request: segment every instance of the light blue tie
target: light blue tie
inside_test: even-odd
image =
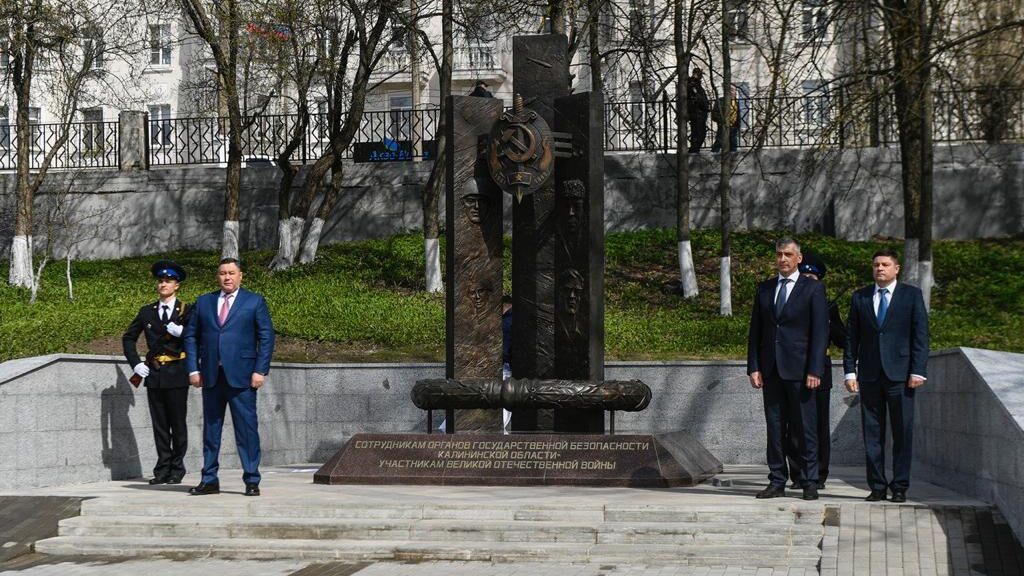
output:
[[[883,325],[885,320],[889,304],[887,295],[889,291],[884,288],[879,290],[879,302],[877,314],[877,321],[879,326]]]

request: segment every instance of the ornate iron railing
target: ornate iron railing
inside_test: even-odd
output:
[[[59,124],[30,124],[29,168],[33,170],[41,168],[47,154],[55,148],[66,129],[67,138],[64,143],[53,156],[49,169],[110,168],[118,166],[118,122],[75,122],[67,125]],[[12,124],[0,124],[0,170],[15,170],[17,166],[17,145],[18,141],[16,126]]]
[[[885,146],[897,144],[895,105],[891,93],[874,97],[843,92],[822,93],[793,97],[739,97],[739,148],[824,148]],[[1024,89],[989,89],[934,92],[933,140],[937,143],[978,142],[1024,142]],[[227,118],[199,117],[149,120],[148,143],[151,166],[226,163],[228,126]],[[612,152],[672,151],[676,148],[676,101],[664,99],[653,102],[606,102],[605,107],[605,148]],[[402,158],[427,157],[439,123],[437,108],[365,112],[353,143],[372,143],[412,150]],[[68,125],[68,139],[50,163],[53,169],[106,168],[118,166],[118,122],[79,122]],[[275,161],[291,138],[300,120],[296,114],[263,115],[250,122],[242,138],[242,156],[248,161]],[[299,144],[291,158],[294,163],[311,163],[323,153],[330,139],[326,114],[313,114],[299,137]],[[36,170],[59,139],[62,128],[59,124],[31,125],[30,167]],[[16,169],[16,133],[14,125],[0,124],[0,170]],[[711,149],[716,138],[714,122],[708,120],[708,134],[703,147]],[[343,156],[351,159],[354,146],[350,146]]]

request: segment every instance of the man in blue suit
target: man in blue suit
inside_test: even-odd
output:
[[[204,427],[204,462],[201,483],[189,490],[191,495],[219,494],[219,456],[225,408],[230,407],[238,452],[244,472],[245,496],[258,496],[261,476],[258,469],[260,460],[260,444],[257,415],[257,393],[269,371],[274,343],[274,332],[268,307],[263,297],[241,288],[243,274],[239,260],[225,257],[217,269],[220,290],[200,296],[193,309],[192,318],[183,335],[190,384],[203,389]]]
[[[788,429],[796,443],[804,500],[818,499],[817,414],[815,390],[819,387],[828,367],[825,362],[828,339],[828,305],[824,287],[821,283],[801,275],[797,266],[803,261],[800,246],[794,239],[784,238],[776,242],[776,276],[759,284],[755,295],[748,339],[747,371],[752,386],[763,391],[767,436],[767,460],[769,468],[769,486],[757,494],[758,499],[785,496],[785,485],[788,475],[784,445],[784,430]]]
[[[872,264],[874,283],[853,293],[848,321],[848,338],[844,356],[845,383],[848,391],[860,393],[862,421],[867,463],[867,478],[870,490],[867,501],[886,500],[887,490],[892,490],[892,502],[905,502],[909,481],[912,456],[912,434],[915,390],[925,383],[929,348],[928,318],[920,288],[896,281],[900,267],[897,254],[890,250],[880,250],[874,254]],[[893,474],[891,483],[886,481],[884,448],[887,411],[893,431]]]

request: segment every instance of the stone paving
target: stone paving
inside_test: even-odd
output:
[[[0,563],[0,573],[30,576],[70,575],[97,576],[150,576],[209,573],[219,576],[249,575],[316,576],[773,576],[919,576],[1001,576],[1024,575],[1024,551],[998,512],[989,505],[922,482],[914,483],[907,504],[862,502],[865,491],[859,469],[838,470],[817,503],[805,503],[792,497],[784,500],[824,507],[824,533],[821,544],[822,558],[819,569],[789,568],[777,569],[736,566],[645,566],[641,557],[634,564],[604,564],[444,562],[353,564],[309,561],[245,561],[51,557],[31,553]],[[645,503],[690,498],[723,504],[753,502],[751,495],[763,484],[763,468],[731,466],[711,484],[694,489],[666,491],[643,491],[559,488],[541,491],[550,499],[563,502],[581,502],[600,494],[608,498],[631,498]],[[278,499],[303,498],[301,486],[313,487],[295,473],[296,468],[269,469],[268,496]],[[357,499],[390,496],[404,500],[437,495],[439,488],[402,486],[388,492],[387,487],[333,487]],[[35,496],[96,497],[125,494],[125,482],[26,491]],[[515,500],[537,495],[534,490],[476,487],[463,487],[448,490],[463,500],[504,498]],[[159,492],[131,489],[126,497],[160,497]],[[247,500],[232,493],[219,497],[236,499],[241,503]],[[41,522],[22,522],[40,531]],[[0,529],[7,520],[0,515]]]

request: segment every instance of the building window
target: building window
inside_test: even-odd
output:
[[[10,141],[11,133],[10,129],[9,110],[8,106],[0,106],[0,148],[9,149],[10,147]]]
[[[745,42],[750,36],[749,23],[749,16],[750,8],[748,0],[730,0],[726,3],[727,13],[727,30],[731,41]]]
[[[83,121],[82,132],[83,137],[82,146],[83,152],[92,153],[102,151],[104,147],[103,120],[103,112],[102,108],[94,108],[92,109],[82,110],[82,117]]]
[[[83,57],[92,59],[91,69],[102,69],[104,65],[104,57],[105,43],[102,35],[102,31],[96,30],[86,36],[83,42]]]
[[[387,137],[396,141],[409,140],[411,136],[411,117],[412,99],[411,95],[391,95],[389,98],[389,125]]]
[[[804,121],[805,127],[808,132],[817,133],[822,131],[828,126],[829,120],[829,94],[825,91],[822,80],[807,81],[802,84],[803,97],[804,101]]]
[[[172,52],[171,37],[171,28],[169,24],[154,24],[149,26],[150,64],[158,66],[167,66],[171,65]]]
[[[41,108],[35,107],[28,107],[28,119],[30,127],[31,137],[31,147],[38,148],[43,140],[43,133],[45,128],[41,123]]]
[[[150,135],[150,141],[152,146],[167,146],[171,144],[170,104],[149,105]]]
[[[802,7],[802,38],[804,42],[812,43],[821,41],[825,39],[828,31],[828,11],[826,6],[824,0],[803,0]]]

